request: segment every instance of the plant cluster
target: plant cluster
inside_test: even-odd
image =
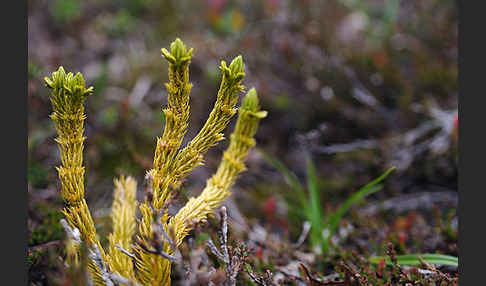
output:
[[[231,194],[230,190],[239,174],[245,170],[245,162],[248,152],[256,143],[254,137],[261,119],[266,116],[266,111],[261,111],[255,89],[250,89],[242,100],[239,110],[235,106],[244,87],[241,83],[245,75],[242,57],[238,56],[228,65],[223,60],[220,66],[222,78],[216,101],[209,117],[200,131],[185,147],[181,149],[182,141],[187,130],[190,111],[189,96],[192,86],[189,80],[189,67],[192,57],[193,50],[188,48],[177,38],[170,46],[170,51],[162,48],[162,55],[169,63],[169,82],[165,85],[168,95],[168,106],[164,109],[165,125],[163,135],[157,139],[152,169],[148,171],[146,177],[151,184],[144,201],[139,204],[136,199],[137,181],[129,176],[114,180],[115,189],[111,215],[113,229],[108,238],[109,246],[106,252],[101,244],[85,197],[83,154],[85,137],[83,136],[85,119],[84,104],[86,97],[93,93],[93,87],[86,88],[82,74],[66,73],[61,66],[50,78],[45,78],[46,86],[51,90],[52,116],[58,136],[55,140],[59,145],[61,166],[57,167],[65,207],[62,211],[66,219],[62,221],[70,240],[67,250],[70,263],[79,263],[80,246],[86,247],[89,255],[88,267],[93,285],[170,285],[171,263],[177,261],[177,248],[196,223],[204,222],[223,202]],[[204,155],[209,149],[224,139],[223,131],[237,112],[238,118],[228,146],[214,175],[208,180],[201,194],[192,198],[172,217],[168,212],[168,207],[181,185],[181,181],[197,167],[203,165]],[[137,206],[141,214],[140,221],[136,219]]]
[[[358,190],[343,203],[334,214],[324,215],[324,211],[321,202],[321,197],[314,164],[310,158],[306,158],[307,176],[307,192],[294,173],[289,170],[283,163],[276,159],[264,154],[266,160],[276,168],[284,177],[286,181],[296,193],[298,208],[296,208],[298,215],[310,223],[310,241],[313,249],[320,253],[327,254],[331,246],[330,240],[337,230],[339,226],[341,219],[349,210],[352,206],[370,195],[382,189],[381,183],[396,167],[392,167],[379,177],[364,186]]]

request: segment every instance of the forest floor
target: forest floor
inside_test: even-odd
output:
[[[148,0],[120,1],[41,0],[29,2],[28,130],[29,285],[83,285],[85,278],[78,269],[70,269],[64,264],[66,235],[59,222],[63,205],[55,167],[60,164],[54,126],[49,117],[51,111],[48,93],[42,81],[61,65],[68,71],[82,72],[88,84],[94,86],[95,94],[87,100],[85,157],[86,171],[86,197],[101,238],[110,232],[109,216],[114,178],[122,174],[134,176],[139,182],[139,201],[143,201],[144,173],[151,168],[156,137],[162,134],[164,122],[161,109],[166,103],[167,65],[160,55],[160,49],[178,37],[195,50],[189,79],[194,85],[191,95],[191,120],[184,144],[194,136],[205,120],[215,99],[220,80],[219,62],[243,54],[247,75],[242,84],[257,89],[263,109],[269,112],[256,135],[257,147],[249,155],[246,172],[241,175],[225,205],[229,216],[228,246],[241,262],[236,285],[388,285],[456,285],[458,266],[422,263],[414,266],[386,263],[405,254],[442,254],[458,257],[457,182],[457,108],[458,90],[457,67],[457,10],[454,1],[353,1],[301,1],[279,0],[251,1],[154,1]],[[271,160],[276,158],[293,173],[307,193],[309,185],[308,158],[314,163],[323,220],[332,217],[356,191],[392,167],[397,167],[381,184],[382,189],[356,202],[340,220],[336,231],[323,242],[328,248],[317,247],[307,228],[296,188]],[[205,244],[210,236],[217,245],[221,219],[218,214],[206,224],[197,227],[181,247],[181,254],[195,277],[193,286],[208,280],[224,279],[225,267]],[[174,211],[203,188],[205,181],[216,168],[226,140],[207,153],[204,167],[197,168],[188,179],[173,207]],[[173,267],[173,285],[182,285],[184,274],[180,267]],[[203,276],[213,268],[212,277]]]

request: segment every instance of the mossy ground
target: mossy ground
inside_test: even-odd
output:
[[[132,174],[142,183],[145,171],[151,168],[156,137],[161,135],[164,122],[160,111],[168,98],[162,85],[167,79],[167,67],[160,55],[159,50],[179,36],[196,51],[189,78],[195,87],[191,95],[191,116],[187,140],[195,135],[213,103],[219,83],[218,59],[229,60],[238,54],[244,55],[247,71],[244,85],[257,87],[263,109],[270,111],[257,134],[257,148],[283,161],[304,182],[306,177],[305,155],[310,154],[316,165],[324,211],[330,214],[355,191],[393,165],[399,169],[385,181],[384,190],[373,195],[345,216],[339,232],[344,235],[330,255],[318,255],[306,242],[297,250],[288,246],[299,238],[303,222],[295,213],[293,191],[256,150],[248,158],[248,171],[240,177],[228,205],[230,217],[230,246],[245,245],[249,250],[248,263],[257,276],[269,270],[275,275],[288,271],[284,279],[310,279],[296,261],[305,262],[314,277],[341,275],[361,269],[369,281],[398,281],[398,269],[365,263],[371,255],[384,255],[390,241],[397,253],[440,253],[458,256],[456,207],[457,199],[457,129],[454,125],[457,108],[457,11],[454,1],[410,1],[393,6],[400,1],[365,1],[361,6],[351,1],[123,1],[71,1],[29,1],[29,50],[28,85],[29,162],[28,171],[29,195],[29,277],[31,285],[50,285],[64,281],[78,282],[83,280],[56,278],[80,275],[78,270],[66,270],[62,262],[65,236],[59,223],[62,204],[55,167],[59,164],[58,150],[54,142],[55,130],[48,116],[51,111],[47,92],[41,80],[61,65],[75,72],[81,71],[96,93],[87,102],[85,158],[86,166],[86,196],[101,237],[110,231],[108,215],[112,197],[112,178],[120,174]],[[198,168],[188,179],[174,208],[183,204],[187,196],[200,192],[199,188],[212,173],[227,142],[223,142],[206,156],[206,167]],[[202,249],[207,236],[217,237],[218,221],[214,220],[197,230],[183,246],[188,253]],[[249,278],[244,268],[239,277],[239,285],[249,285]],[[206,266],[221,266],[205,248],[209,261]],[[440,267],[442,273],[458,274],[454,267]],[[382,202],[390,202],[385,211],[378,208]],[[266,235],[267,243],[258,242],[259,235]],[[404,269],[412,277],[415,269]],[[179,275],[176,271],[174,279],[176,285]]]

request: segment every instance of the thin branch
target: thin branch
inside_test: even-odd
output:
[[[225,256],[218,250],[213,241],[210,237],[206,243],[206,245],[210,250],[217,258],[221,260],[226,264],[230,263],[230,262],[227,256]]]
[[[93,247],[93,249],[89,248],[89,257],[100,271],[101,276],[104,281],[106,286],[115,286],[113,282],[110,277],[110,274],[106,268],[99,249],[96,243]]]
[[[153,250],[148,248],[145,244],[141,243],[137,244],[146,252],[153,254],[158,255],[168,260],[173,263],[177,263],[178,261],[175,257],[164,252],[160,250]]]
[[[75,227],[73,228],[70,227],[68,223],[65,219],[61,219],[60,222],[62,226],[66,232],[68,236],[73,242],[74,244],[79,245],[81,244],[81,240],[80,233],[79,229]]]
[[[227,211],[225,206],[222,206],[220,211],[221,217],[221,228],[220,239],[221,247],[223,254],[228,262],[225,263],[229,263],[229,256],[227,244],[227,237],[228,225],[227,220],[228,216],[227,215]]]
[[[124,254],[131,258],[131,259],[135,259],[135,256],[127,251],[128,250],[123,249],[119,244],[116,244],[116,248]]]
[[[309,282],[311,286],[312,285],[348,285],[343,281],[334,281],[324,282],[317,279],[314,276],[306,265],[302,263],[299,264],[300,267],[304,272],[307,277],[308,280],[305,282]]]
[[[129,286],[139,286],[141,285],[133,281],[118,274],[111,273],[110,275],[109,273],[109,278],[114,282],[118,284],[118,283]]]

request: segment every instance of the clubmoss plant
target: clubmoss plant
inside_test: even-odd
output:
[[[138,204],[136,200],[136,193],[137,183],[133,177],[122,177],[119,179],[115,179],[114,182],[115,187],[114,192],[114,198],[111,211],[111,218],[113,231],[109,236],[109,263],[114,271],[125,277],[134,277],[133,265],[130,257],[121,252],[120,249],[131,249],[132,238],[136,232],[136,212]]]
[[[239,174],[245,170],[244,162],[250,149],[255,146],[254,136],[258,128],[259,121],[266,116],[266,111],[261,111],[255,89],[250,89],[243,99],[239,111],[235,106],[244,87],[241,83],[245,75],[242,56],[236,57],[229,66],[221,61],[222,80],[213,109],[201,130],[185,147],[180,148],[187,129],[190,111],[189,96],[192,86],[189,82],[189,67],[192,57],[193,49],[189,49],[177,38],[170,46],[170,51],[162,48],[162,55],[169,63],[169,81],[165,86],[168,93],[168,106],[163,110],[166,120],[163,135],[157,139],[152,170],[148,170],[146,178],[150,181],[151,188],[144,202],[139,205],[141,216],[137,229],[136,211],[138,203],[135,198],[137,183],[132,177],[123,177],[114,180],[115,189],[111,215],[113,230],[109,237],[109,246],[106,254],[97,236],[94,224],[84,196],[83,142],[84,122],[84,101],[93,91],[92,87],[86,88],[82,74],[66,73],[61,66],[50,78],[45,78],[46,86],[51,89],[52,116],[58,135],[57,141],[61,155],[61,166],[57,168],[61,185],[61,192],[65,205],[63,212],[66,218],[65,226],[73,246],[86,245],[89,252],[89,268],[94,285],[170,285],[171,262],[175,261],[176,249],[190,231],[194,223],[202,222],[217,209],[230,194],[230,190]],[[167,209],[172,197],[179,188],[182,179],[186,177],[197,167],[203,164],[204,154],[224,138],[223,130],[238,111],[238,118],[227,149],[224,153],[216,173],[207,181],[206,186],[199,196],[192,198],[173,216],[169,216]]]

